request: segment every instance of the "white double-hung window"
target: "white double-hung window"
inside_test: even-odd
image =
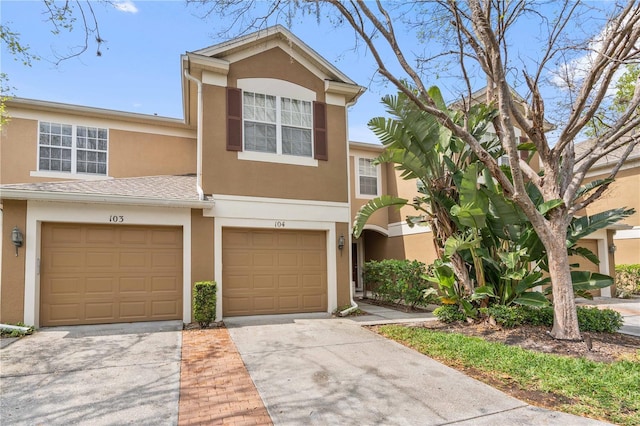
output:
[[[38,172],[58,172],[76,174],[107,175],[108,139],[108,130],[103,128],[81,126],[49,122],[40,122],[38,140]]]
[[[365,158],[359,157],[357,160],[357,194],[358,198],[373,198],[380,195],[380,166],[376,165],[373,158]]]
[[[305,157],[313,157],[312,127],[312,102],[279,96],[262,94],[248,91],[243,91],[243,98],[244,150],[258,152]]]

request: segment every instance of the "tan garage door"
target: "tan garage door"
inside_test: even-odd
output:
[[[40,324],[44,326],[91,324],[182,319],[182,229],[178,227],[117,226],[82,224],[43,223],[41,235],[41,259]]]
[[[223,316],[232,316],[312,312],[323,312],[327,310],[327,285],[326,240],[324,232],[311,231],[256,230],[246,229],[224,228],[222,237],[223,255],[222,293],[223,297]]]

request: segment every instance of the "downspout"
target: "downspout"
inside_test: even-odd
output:
[[[197,84],[197,109],[198,107],[197,116],[197,161],[196,182],[198,197],[200,201],[204,201],[204,193],[202,187],[202,150],[203,128],[203,117],[202,94],[202,82],[190,74],[186,68],[184,71],[184,76],[189,80]]]
[[[347,176],[349,188],[349,198],[350,198],[351,171],[350,162],[350,154],[348,130],[349,126],[348,112],[348,108],[354,105],[362,92],[362,88],[361,91],[353,97],[351,101],[347,102],[345,106],[345,120],[347,131],[347,160],[348,164],[347,171]],[[351,306],[343,311],[339,312],[339,316],[343,317],[348,315],[358,309],[358,305],[354,300],[354,285],[351,285],[351,280],[349,285],[350,289],[350,302]],[[350,229],[348,241],[349,253],[351,254],[352,246],[352,233]],[[353,270],[352,262],[353,258],[350,254],[349,259],[349,271]],[[351,222],[352,215],[351,206],[351,200],[349,199],[349,217]],[[348,225],[351,225],[350,221]]]

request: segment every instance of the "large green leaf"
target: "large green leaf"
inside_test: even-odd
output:
[[[596,231],[616,223],[625,218],[635,213],[635,209],[616,208],[588,216],[577,217],[573,219],[569,227],[567,238],[569,245],[575,244],[579,239],[583,238]]]
[[[613,278],[607,275],[588,271],[571,271],[571,277],[574,290],[593,290],[607,287],[613,284]]]
[[[530,292],[525,292],[512,301],[516,304],[529,306],[536,307],[541,307],[550,305],[549,301],[542,293],[535,291]]]
[[[538,206],[537,208],[539,212],[543,215],[544,215],[553,209],[558,207],[564,204],[564,201],[561,199],[555,199],[543,203]]]
[[[606,184],[612,183],[615,180],[611,178],[607,178],[603,179],[597,179],[590,182],[579,188],[574,197],[574,201],[575,201],[582,197],[582,196],[599,187]]]
[[[356,215],[352,232],[354,237],[358,238],[361,234],[368,219],[377,211],[384,208],[394,206],[399,208],[407,204],[408,200],[402,198],[384,195],[371,200],[360,208]]]
[[[447,239],[445,243],[444,252],[445,257],[447,258],[451,257],[455,253],[464,250],[466,250],[480,246],[481,240],[479,237],[470,234],[465,237],[461,236],[452,236]]]

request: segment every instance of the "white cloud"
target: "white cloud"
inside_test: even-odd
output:
[[[133,1],[129,0],[118,0],[113,3],[113,6],[118,10],[127,13],[134,13],[134,14],[138,12],[138,10]]]

